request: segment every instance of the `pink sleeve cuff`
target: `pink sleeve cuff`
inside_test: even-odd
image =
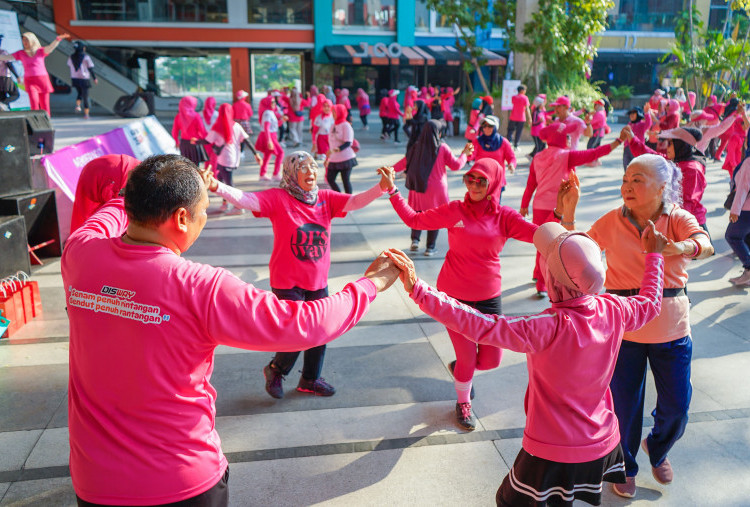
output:
[[[355,282],[359,286],[364,289],[368,297],[370,304],[376,299],[377,293],[377,289],[375,285],[368,277],[362,277]]]

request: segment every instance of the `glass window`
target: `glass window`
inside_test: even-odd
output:
[[[339,28],[352,27],[376,30],[395,31],[396,27],[396,0],[333,0],[333,24],[334,28]]]
[[[205,22],[224,23],[228,22],[227,7],[227,0],[123,0],[119,1],[95,0],[77,0],[77,16],[79,20],[112,21],[173,22]]]
[[[248,23],[264,24],[268,23],[275,24],[313,24],[312,14],[313,4],[312,0],[248,0]]]
[[[619,13],[609,16],[609,28],[615,30],[652,31],[674,31],[675,13],[683,11],[683,0],[620,0]]]
[[[430,10],[427,8],[425,0],[417,0],[415,3],[415,31],[425,32],[430,30]]]

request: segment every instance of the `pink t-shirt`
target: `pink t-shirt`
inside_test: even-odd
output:
[[[605,286],[608,289],[622,290],[639,288],[644,270],[644,262],[640,240],[640,232],[628,217],[624,207],[609,212],[595,222],[588,233],[599,245],[606,255],[607,267]],[[690,334],[689,312],[689,300],[687,296],[664,298],[659,316],[637,331],[626,333],[624,340],[643,343],[664,343],[678,339]],[[684,240],[696,234],[705,234],[693,215],[687,211],[674,205],[670,205],[655,222],[656,229],[675,242]],[[684,288],[688,279],[687,266],[691,260],[681,255],[665,257],[664,288]]]
[[[127,244],[120,239],[128,226],[122,198],[118,198],[105,205],[67,240],[61,262],[70,330],[69,405],[70,469],[75,493],[86,501],[100,504],[147,505],[176,502],[201,494],[219,481],[227,466],[215,425],[217,390],[210,384],[216,346],[221,344],[245,349],[265,351],[298,351],[323,344],[349,330],[365,314],[377,291],[368,279],[356,281],[332,297],[312,302],[279,301],[272,293],[254,288],[224,269],[189,261],[165,247]]]
[[[521,215],[510,207],[502,206],[497,214],[486,214],[477,219],[464,211],[460,201],[454,201],[436,208],[415,213],[400,195],[396,194],[389,199],[401,219],[410,228],[424,230],[448,229],[449,249],[437,280],[437,287],[453,297],[468,301],[481,301],[501,295],[500,254],[508,237],[529,243],[533,241],[533,235],[538,226],[525,221]]]
[[[510,121],[526,122],[526,117],[525,112],[530,103],[528,97],[524,94],[518,93],[511,98],[512,102],[512,110],[510,116]]]
[[[613,450],[620,442],[619,427],[609,386],[624,333],[641,327],[658,314],[661,297],[664,259],[660,254],[639,255],[639,261],[645,265],[640,295],[626,298],[607,294],[595,296],[588,295],[554,304],[550,308],[536,315],[516,317],[482,314],[473,308],[457,303],[419,280],[410,296],[423,311],[452,330],[480,344],[504,348],[526,354],[529,382],[524,402],[527,417],[522,446],[528,452],[543,459],[565,463],[583,463],[601,458]]]
[[[23,49],[12,53],[16,60],[21,61],[24,68],[24,75],[29,76],[44,76],[48,75],[44,60],[47,55],[45,52],[44,48],[39,48],[33,57],[29,57]]]
[[[257,217],[266,217],[271,220],[274,234],[274,244],[270,264],[270,286],[276,289],[290,289],[296,287],[312,291],[322,289],[328,285],[328,274],[330,266],[330,231],[332,218],[347,216],[344,208],[351,196],[330,190],[320,189],[316,205],[308,205],[292,197],[285,189],[274,188],[255,193],[259,202],[260,211],[252,213]]]

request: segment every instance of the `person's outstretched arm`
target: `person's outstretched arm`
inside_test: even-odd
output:
[[[261,212],[260,203],[256,195],[251,192],[246,192],[218,181],[214,177],[210,169],[200,170],[201,176],[207,189],[211,192],[215,193],[228,201],[237,208],[247,209],[253,212]]]
[[[61,40],[65,39],[70,38],[70,34],[65,33],[56,37],[51,43],[44,47],[45,55],[49,55],[51,53],[56,49],[59,44]]]
[[[342,211],[347,212],[363,208],[382,195],[389,187],[389,179],[381,173],[381,181],[366,191],[351,195],[344,207]]]

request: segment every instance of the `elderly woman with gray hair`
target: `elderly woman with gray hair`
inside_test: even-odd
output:
[[[649,222],[653,222],[657,230],[670,240],[663,252],[665,258],[663,302],[660,315],[638,330],[625,333],[611,384],[615,409],[619,422],[621,441],[625,457],[627,483],[612,485],[615,494],[630,498],[636,494],[635,476],[638,472],[636,456],[640,445],[649,457],[654,478],[661,484],[670,484],[674,473],[666,455],[685,431],[692,390],[690,380],[692,345],[689,317],[689,301],[686,293],[687,267],[691,259],[709,257],[713,251],[708,235],[699,225],[694,215],[680,207],[682,173],[675,164],[658,155],[646,154],[632,159],[622,179],[621,192],[624,204],[595,221],[588,233],[606,254],[607,268],[605,287],[607,292],[625,296],[638,294],[644,271],[641,237]],[[654,425],[648,436],[641,442],[647,362],[653,373],[657,396],[656,406],[652,413]],[[575,210],[580,192],[577,176],[573,174],[562,190],[562,225],[573,229],[575,222]]]

